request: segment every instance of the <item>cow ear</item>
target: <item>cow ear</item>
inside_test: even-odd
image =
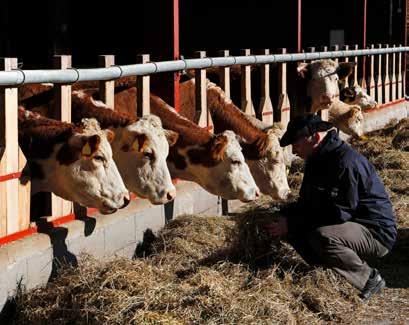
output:
[[[144,152],[144,151],[148,145],[149,141],[146,135],[147,134],[141,133],[143,134],[137,134],[133,142],[131,147],[133,151],[141,153]]]
[[[93,136],[86,137],[82,137],[82,142],[83,144],[81,149],[81,153],[82,157],[86,158],[90,158],[98,151],[101,140],[100,136],[98,135],[91,135]]]
[[[227,147],[228,141],[227,137],[223,135],[218,135],[213,138],[213,139],[210,150],[212,160],[219,161],[223,160],[224,155]]]
[[[344,97],[353,98],[355,97],[355,93],[354,89],[352,89],[348,87],[349,88],[345,88],[342,90],[343,94]]]
[[[308,63],[304,63],[302,62],[298,64],[297,68],[297,72],[300,77],[305,78],[309,78],[310,74],[310,64]]]
[[[169,130],[165,130],[165,136],[168,142],[169,146],[170,147],[174,146],[176,143],[179,137],[179,134],[176,132]]]
[[[355,65],[356,67],[356,62],[341,62],[340,64],[339,62],[337,69],[336,68],[336,72],[338,75],[339,79],[344,79],[351,75],[354,70]]]
[[[115,133],[111,130],[110,129],[106,129],[105,131],[107,138],[107,139],[110,144],[114,141],[115,137]]]

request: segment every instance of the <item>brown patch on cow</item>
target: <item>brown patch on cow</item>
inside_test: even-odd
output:
[[[169,130],[164,130],[165,134],[165,136],[167,140],[169,147],[171,147],[175,145],[179,137],[179,134],[173,131]]]
[[[126,114],[116,112],[112,110],[107,106],[105,108],[98,105],[94,100],[91,95],[81,91],[79,92],[74,92],[72,95],[72,118],[74,122],[80,122],[84,118],[95,118],[100,124],[101,128],[105,129],[111,127],[115,128],[118,127],[124,127],[136,121],[137,120]],[[101,101],[101,105],[103,104]]]
[[[354,89],[355,88],[350,87],[346,87],[340,91],[340,100],[346,102],[346,103],[351,102],[352,102],[356,99],[356,95],[357,95]]]
[[[101,140],[100,135],[93,135],[91,136],[82,136],[79,141],[75,142],[74,144],[66,143],[61,147],[57,154],[56,158],[58,162],[62,165],[69,165],[80,159],[82,157],[86,159],[92,159],[98,151]]]
[[[52,153],[56,144],[60,144],[68,141],[68,139],[76,133],[81,133],[83,132],[82,128],[74,126],[73,124],[45,118],[37,114],[30,113],[26,111],[20,106],[19,113],[19,143],[25,155],[28,159],[47,159]]]
[[[177,169],[182,170],[186,169],[187,167],[186,158],[179,153],[177,148],[173,147],[171,147],[169,151],[169,154],[167,160],[173,163]]]
[[[135,134],[134,138],[129,138],[130,142],[124,144],[121,148],[122,151],[127,152],[133,150],[140,153],[144,152],[149,145],[149,140],[146,134],[139,134],[133,133]]]
[[[53,89],[53,85],[51,84],[27,84],[20,86],[18,89],[18,95],[19,101],[23,101],[27,100],[32,97],[37,96],[41,94],[46,93]]]
[[[212,138],[210,142],[205,145],[198,148],[191,149],[187,152],[190,162],[194,164],[200,164],[206,167],[213,167],[220,163],[224,158],[225,151],[228,143],[227,137],[223,135],[217,135]]]
[[[171,130],[178,133],[179,137],[176,145],[181,146],[194,145],[192,144],[202,145],[208,143],[212,137],[211,133],[200,127],[191,121],[185,118],[180,115],[170,106],[164,101],[160,98],[152,94],[151,93],[150,101],[151,109],[151,113],[157,115],[161,120],[164,128]]]
[[[37,163],[33,161],[28,161],[27,164],[28,164],[29,176],[32,179],[43,179],[45,178],[45,174],[40,164]]]
[[[340,62],[337,67],[336,71],[338,75],[339,79],[344,79],[351,75],[354,70],[355,65],[356,67],[356,62]]]
[[[106,129],[106,133],[107,139],[110,144],[112,144],[115,138],[115,133],[112,131],[108,129]]]
[[[227,99],[224,92],[220,87],[214,85],[209,87],[207,92],[209,107],[211,111],[216,132],[219,132],[227,130],[231,130],[251,143],[258,141],[266,135],[263,131],[259,129],[249,122],[242,111],[231,101]]]
[[[252,143],[241,142],[240,144],[242,148],[242,152],[245,158],[249,160],[258,160],[263,158],[266,156],[268,148],[268,137],[266,133],[265,136],[260,138],[256,141]]]

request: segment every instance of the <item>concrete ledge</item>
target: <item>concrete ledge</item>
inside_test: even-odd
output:
[[[381,129],[393,119],[400,120],[409,116],[409,103],[406,101],[399,103],[384,108],[378,109],[364,113],[364,122],[365,120],[364,129],[365,133],[372,131]]]
[[[154,206],[146,200],[133,200],[128,207],[110,215],[97,215],[81,218],[54,228],[44,229],[40,232],[0,247],[0,309],[2,309],[8,298],[14,295],[19,285],[28,289],[44,285],[54,276],[60,261],[67,261],[75,265],[78,257],[81,253],[86,253],[101,259],[109,259],[116,256],[134,257],[138,244],[143,241],[144,235],[148,229],[155,233],[164,226],[166,221],[185,213],[198,213],[221,214],[221,207],[219,198],[206,192],[196,183],[181,181],[177,184],[177,196],[174,202],[166,205]]]

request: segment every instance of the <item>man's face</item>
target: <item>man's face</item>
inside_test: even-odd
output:
[[[299,138],[292,144],[292,149],[294,154],[305,160],[306,159],[313,153],[316,144],[312,137],[307,138],[303,136]]]

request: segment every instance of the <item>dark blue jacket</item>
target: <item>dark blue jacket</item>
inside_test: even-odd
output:
[[[364,157],[340,139],[335,131],[330,131],[322,141],[314,154],[306,161],[303,181],[301,187],[299,201],[282,212],[288,215],[288,226],[290,234],[327,225],[339,224],[348,221],[357,222],[367,227],[376,239],[389,249],[391,249],[396,239],[396,223],[391,202],[383,184],[376,172],[374,166]]]

